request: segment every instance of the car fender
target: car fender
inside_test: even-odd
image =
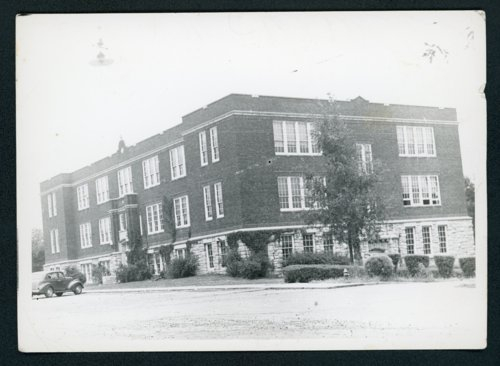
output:
[[[84,287],[82,283],[77,279],[75,279],[71,281],[68,285],[68,289],[73,290],[75,286],[79,285],[83,287],[82,288]]]
[[[55,288],[54,287],[51,283],[43,283],[38,286],[38,291],[42,293],[42,292],[46,292],[44,291],[49,287]]]

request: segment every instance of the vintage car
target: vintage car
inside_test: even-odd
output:
[[[42,273],[42,277],[38,279],[34,278],[32,285],[32,295],[44,295],[47,297],[52,297],[54,293],[58,296],[62,296],[63,293],[70,291],[77,295],[81,294],[83,289],[83,284],[78,278],[74,278],[65,276],[63,272],[59,271],[53,271],[46,273]]]

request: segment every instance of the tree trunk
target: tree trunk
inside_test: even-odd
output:
[[[354,259],[353,244],[352,237],[349,231],[348,238],[348,243],[350,259],[351,264],[354,264]]]

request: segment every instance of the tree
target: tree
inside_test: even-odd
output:
[[[32,229],[32,236],[31,240],[32,248],[32,272],[43,271],[43,266],[45,263],[45,252],[44,247],[43,234],[41,229]]]
[[[473,230],[475,234],[475,186],[473,182],[467,177],[465,177],[465,192],[466,206],[468,215],[472,217],[473,226]]]
[[[310,225],[322,225],[328,227],[337,241],[348,244],[351,262],[355,260],[361,260],[360,242],[362,237],[369,239],[376,238],[385,217],[385,208],[379,192],[380,183],[381,164],[376,161],[367,165],[359,162],[358,156],[361,152],[352,133],[342,120],[337,117],[334,103],[330,101],[326,114],[315,135],[320,150],[325,160],[325,180],[313,179],[306,179],[306,186],[310,197],[316,209],[310,210],[305,213],[306,223]]]

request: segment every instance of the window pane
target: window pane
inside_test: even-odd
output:
[[[422,227],[422,234],[423,244],[424,254],[431,254],[431,245],[430,232],[430,228],[431,227],[426,226]]]
[[[405,233],[407,249],[407,254],[414,254],[414,228],[405,228]]]
[[[300,208],[302,207],[301,198],[301,190],[300,177],[290,177],[291,185],[291,186],[292,208]]]
[[[307,124],[304,122],[298,122],[298,130],[299,144],[299,148],[301,153],[308,153],[309,151],[308,145]]]
[[[397,137],[398,145],[399,155],[404,155],[406,152],[405,145],[405,141],[404,128],[405,127],[399,126],[397,128]]]
[[[406,127],[405,130],[406,130],[407,144],[407,153],[410,155],[414,155],[415,153],[415,148],[414,137],[413,128],[411,127]]]
[[[287,178],[285,177],[278,177],[278,188],[279,198],[280,208],[289,208],[289,199],[287,182]]]
[[[284,140],[282,122],[275,121],[274,123],[273,121],[273,130],[274,140],[275,152],[284,152]]]
[[[287,140],[287,145],[288,153],[296,153],[297,151],[296,139],[295,130],[295,123],[293,122],[285,122],[285,129]]]

